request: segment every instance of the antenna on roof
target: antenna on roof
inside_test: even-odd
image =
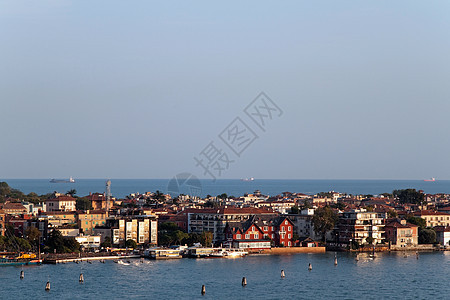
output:
[[[108,216],[108,213],[110,208],[111,192],[111,180],[108,179],[106,182],[106,216]]]

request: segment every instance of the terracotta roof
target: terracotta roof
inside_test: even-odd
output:
[[[4,210],[26,210],[26,209],[21,203],[7,202],[5,203],[0,205],[0,207]]]
[[[70,196],[64,195],[60,196],[59,196],[55,198],[50,198],[45,201],[76,201],[76,199]]]
[[[439,212],[427,210],[428,211],[419,211],[414,213],[414,215],[418,216],[435,215],[450,215],[450,214],[442,212]]]

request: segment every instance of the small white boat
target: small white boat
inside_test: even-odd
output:
[[[240,250],[241,249],[235,249],[229,248],[231,249],[221,249],[210,254],[209,256],[215,258],[235,258],[242,257],[248,254],[248,252]]]
[[[120,260],[116,263],[123,265],[131,265],[128,263],[126,263],[121,260]]]

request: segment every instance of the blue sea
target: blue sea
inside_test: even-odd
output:
[[[202,196],[211,195],[215,196],[224,193],[235,196],[241,196],[246,193],[251,193],[259,189],[263,194],[273,196],[285,192],[297,192],[307,194],[314,194],[320,192],[335,191],[350,194],[371,194],[375,195],[399,189],[412,188],[432,194],[441,193],[450,193],[450,180],[438,180],[434,182],[426,182],[422,180],[286,180],[256,179],[252,181],[245,181],[234,179],[223,179],[214,181],[205,179],[188,182],[178,180],[175,184],[175,189],[179,187],[178,193],[189,194],[197,194]],[[50,193],[55,191],[63,193],[71,189],[76,189],[78,196],[84,196],[96,192],[105,193],[106,179],[76,179],[76,183],[50,183],[48,179],[0,179],[0,181],[6,181],[10,186],[26,193],[35,192],[40,195]],[[117,198],[122,198],[132,193],[141,193],[159,191],[166,193],[174,191],[174,182],[167,179],[111,179],[111,187],[112,195]]]
[[[201,299],[400,299],[448,299],[450,291],[448,280],[450,272],[450,252],[420,253],[418,260],[413,252],[405,258],[403,253],[379,253],[373,261],[365,254],[360,254],[359,262],[355,260],[355,254],[345,253],[337,253],[338,265],[334,266],[334,253],[316,254],[301,254],[278,256],[251,256],[234,259],[186,259],[159,261],[146,261],[141,264],[137,258],[129,265],[120,265],[108,260],[105,264],[98,262],[77,264],[73,263],[23,267],[26,278],[19,280],[21,267],[0,267],[0,299]],[[49,293],[43,290],[48,279],[52,285]],[[81,285],[78,281],[79,273],[83,273],[85,282]],[[242,276],[247,278],[247,286],[241,287]],[[206,288],[206,293],[203,297],[200,291],[203,284]],[[280,278],[281,270],[285,270],[286,278]],[[312,270],[308,271],[308,263],[312,263]]]

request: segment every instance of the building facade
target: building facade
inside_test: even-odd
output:
[[[48,212],[69,211],[75,211],[76,209],[76,199],[70,196],[65,195],[61,195],[53,198],[48,199],[45,201],[46,207],[46,211]]]
[[[407,223],[406,220],[399,220],[395,219],[390,221],[385,224],[385,236],[388,241],[393,245],[400,247],[406,247],[417,246],[418,242],[418,226],[416,225]]]
[[[157,245],[157,236],[158,230],[157,217],[150,215],[138,215],[134,216],[124,216],[107,219],[111,229],[111,240],[113,245],[124,245],[126,241],[130,239],[134,241],[139,245]]]
[[[352,242],[356,242],[360,245],[367,243],[371,240],[371,244],[379,244],[383,243],[384,238],[384,221],[386,217],[386,213],[369,212],[364,209],[359,209],[357,210],[353,210],[341,213],[338,220],[335,233],[337,234],[336,238],[338,243],[348,244]]]

